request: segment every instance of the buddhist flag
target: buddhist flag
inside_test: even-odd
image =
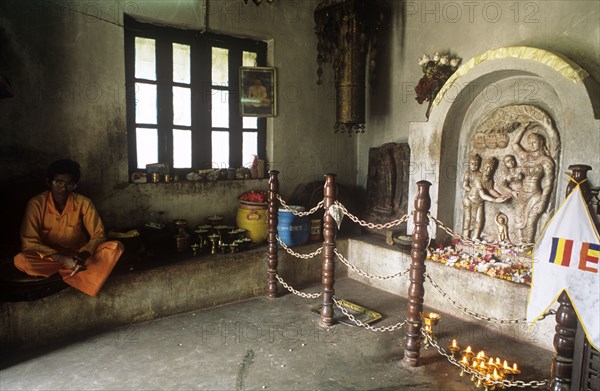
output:
[[[564,289],[572,303],[584,331],[591,344],[597,349],[600,345],[600,275],[599,271],[600,245],[600,238],[584,200],[579,186],[577,186],[566,199],[544,229],[534,249],[533,262],[532,281],[527,310],[527,322],[536,322],[558,298]]]

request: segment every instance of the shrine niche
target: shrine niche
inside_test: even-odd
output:
[[[529,105],[513,105],[496,109],[478,125],[470,139],[467,151],[467,165],[462,178],[463,200],[462,231],[463,235],[472,239],[508,242],[516,244],[533,242],[552,213],[554,200],[556,196],[557,162],[560,151],[560,143],[557,132],[549,115],[539,108]]]
[[[369,155],[367,186],[367,207],[365,220],[374,223],[386,223],[399,218],[406,214],[408,209],[408,189],[410,154],[410,149],[407,143],[388,143],[376,148],[370,148]],[[394,228],[394,231],[405,232],[407,227],[403,225]],[[376,233],[385,234],[382,230],[372,230]]]

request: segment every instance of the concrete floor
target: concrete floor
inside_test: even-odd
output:
[[[321,299],[305,299],[292,294],[286,294],[272,301],[264,297],[202,311],[191,312],[126,327],[80,340],[36,350],[15,352],[0,359],[0,390],[303,390],[476,390],[468,377],[459,377],[459,370],[433,349],[422,350],[421,366],[414,368],[403,367],[402,329],[383,333],[340,324],[326,330],[318,326],[319,317],[310,311]],[[435,330],[440,346],[447,346],[453,337],[463,346],[468,344],[489,354],[517,362],[523,371],[519,380],[541,380],[548,377],[552,353],[517,340],[506,338],[472,324],[463,322],[442,313],[442,319]],[[406,300],[351,279],[345,278],[335,282],[336,296],[359,304],[382,314],[384,318],[372,326],[393,325],[406,319]],[[313,285],[303,292],[318,292],[321,286]]]

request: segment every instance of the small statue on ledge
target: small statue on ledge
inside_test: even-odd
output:
[[[510,243],[510,241],[508,233],[508,218],[505,213],[500,212],[496,215],[495,222],[496,223],[498,230],[498,242],[503,243]]]

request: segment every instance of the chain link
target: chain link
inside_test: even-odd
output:
[[[339,201],[335,201],[335,205],[336,205],[341,209],[343,213],[349,217],[353,222],[357,223],[362,226],[371,229],[376,229],[380,230],[384,229],[388,229],[406,222],[410,217],[410,215],[406,214],[400,218],[387,223],[381,224],[370,223],[360,219],[356,216],[350,213]]]
[[[424,275],[439,293],[447,300],[456,308],[473,317],[477,319],[500,324],[511,324],[526,323],[526,318],[508,320],[491,317],[478,314],[460,305],[450,298],[448,296],[441,288],[438,284],[434,282],[431,276],[427,272]]]
[[[359,269],[355,266],[349,263],[341,253],[334,247],[334,252],[338,257],[342,263],[352,270],[363,276],[374,279],[385,280],[392,279],[399,276],[406,274],[410,271],[410,268],[392,275],[384,276],[372,275],[366,272]]]
[[[334,295],[332,298],[335,304],[345,316],[349,319],[354,323],[359,326],[375,332],[390,332],[402,327],[407,323],[407,320],[393,325],[380,327],[374,327],[367,324],[357,319],[351,314],[341,305],[339,303]]]
[[[311,253],[307,254],[301,254],[296,252],[290,248],[283,242],[279,236],[280,235],[276,235],[277,240],[278,242],[286,252],[293,256],[297,258],[306,259],[310,259],[314,257],[322,252],[322,247],[320,247],[315,251]]]
[[[553,309],[550,309],[542,316],[537,320],[539,321],[543,320],[547,317],[552,315],[556,315],[557,311]]]
[[[525,388],[529,387],[534,388],[545,387],[548,383],[548,379],[540,381],[537,380],[526,382],[519,380],[515,381],[505,380],[494,380],[464,365],[452,355],[447,353],[444,349],[440,347],[436,340],[426,333],[422,327],[421,333],[430,345],[434,347],[438,350],[439,354],[447,358],[449,362],[460,368],[463,372],[474,376],[478,379],[496,385],[501,385],[507,388],[512,387]]]
[[[296,290],[285,282],[278,274],[274,274],[276,278],[282,286],[292,293],[301,297],[306,298],[317,298],[321,296],[322,292],[320,293],[311,293],[313,294],[308,293],[304,293]]]
[[[438,284],[434,282],[431,276],[427,272],[424,275],[438,292],[456,308],[469,315],[477,319],[499,324],[511,324],[528,323],[525,318],[515,319],[499,319],[492,317],[481,315],[470,310],[460,305],[450,298],[448,296],[441,288]],[[538,320],[542,320],[551,315],[556,314],[556,310],[550,309]]]
[[[428,216],[437,226],[439,228],[446,232],[446,233],[452,237],[460,239],[462,242],[467,243],[473,245],[488,246],[492,246],[504,249],[514,249],[520,252],[524,252],[530,250],[536,243],[522,243],[518,245],[515,245],[511,243],[500,243],[496,242],[492,243],[485,243],[479,240],[474,240],[470,238],[464,236],[456,232],[442,223],[441,221],[434,217],[429,213]]]
[[[292,209],[279,194],[275,194],[282,207],[293,214],[294,215],[302,217],[305,216],[311,215],[321,208],[324,204],[324,201],[322,200],[314,207],[308,211],[300,212]]]

